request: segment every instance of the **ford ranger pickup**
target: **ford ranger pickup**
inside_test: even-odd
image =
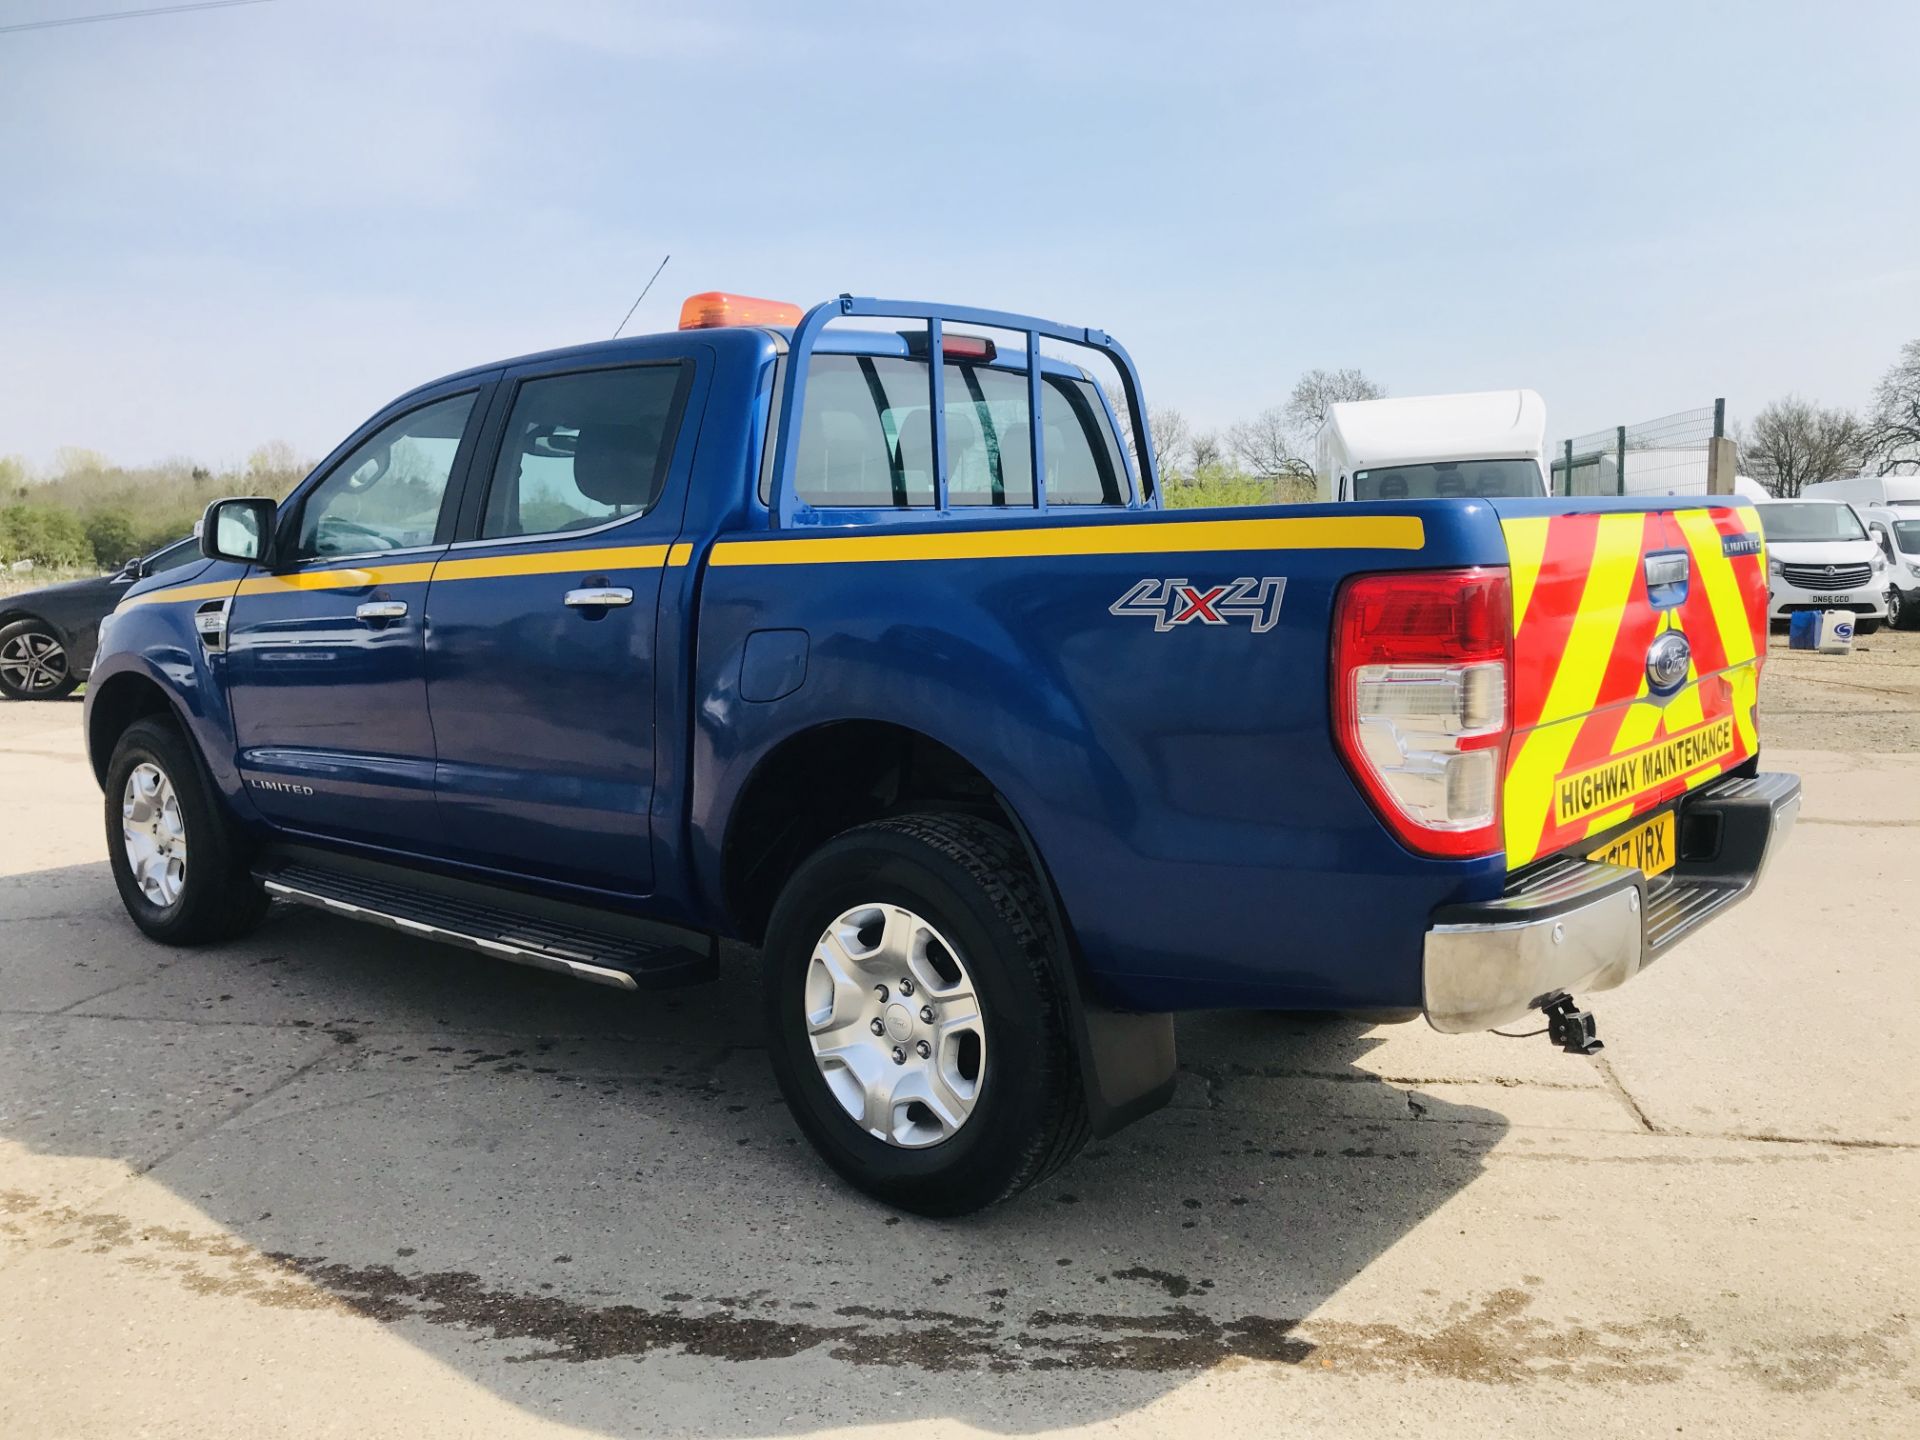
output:
[[[1106,333],[998,311],[844,296],[808,310],[714,292],[688,300],[678,331],[569,348],[466,370],[401,396],[348,437],[286,500],[219,500],[202,522],[203,559],[136,582],[103,628],[85,711],[115,881],[133,923],[160,943],[197,946],[248,931],[277,897],[630,991],[713,978],[724,940],[759,949],[766,1046],[792,1116],[833,1169],[876,1198],[924,1214],[960,1214],[1012,1195],[1167,1099],[1175,1080],[1174,1012],[1231,1007],[1421,1015],[1443,1032],[1482,1031],[1542,1009],[1568,1049],[1598,1043],[1576,996],[1622,984],[1752,890],[1799,810],[1798,779],[1760,770],[1757,694],[1765,650],[1768,558],[1755,510],[1736,499],[1443,498],[1203,510],[1164,510],[1135,366]]]

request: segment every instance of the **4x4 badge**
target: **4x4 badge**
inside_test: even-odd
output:
[[[1114,616],[1140,616],[1153,618],[1156,633],[1196,622],[1209,625],[1225,625],[1236,619],[1250,619],[1253,633],[1268,632],[1277,625],[1286,581],[1284,577],[1241,577],[1223,584],[1195,585],[1183,578],[1142,578],[1108,608]]]

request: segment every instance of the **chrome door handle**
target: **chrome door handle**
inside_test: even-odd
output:
[[[563,603],[568,607],[579,608],[592,608],[630,605],[633,600],[633,590],[625,587],[594,587],[576,589],[566,592]]]
[[[364,621],[383,621],[403,618],[409,609],[405,602],[393,601],[376,601],[359,604],[355,613],[357,618]]]

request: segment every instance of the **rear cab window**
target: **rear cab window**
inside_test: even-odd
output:
[[[815,352],[810,365],[796,457],[796,497],[817,508],[933,509],[936,496],[927,360],[912,357]],[[944,365],[944,396],[949,502],[952,507],[1034,507],[1027,374],[1019,369],[949,358]],[[1094,382],[1074,374],[1042,373],[1043,455],[1048,506],[1126,506],[1130,497],[1130,481],[1106,407]]]

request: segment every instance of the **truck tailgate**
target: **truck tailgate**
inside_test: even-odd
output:
[[[1504,837],[1510,870],[1563,850],[1591,848],[1600,836],[1739,765],[1758,752],[1756,698],[1766,639],[1767,575],[1758,517],[1748,504],[1716,497],[1699,503],[1541,515],[1497,505],[1510,557],[1514,620],[1514,727],[1504,781]],[[1673,669],[1656,675],[1655,648]]]

